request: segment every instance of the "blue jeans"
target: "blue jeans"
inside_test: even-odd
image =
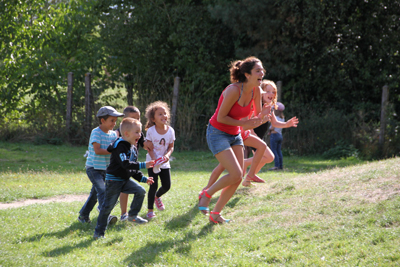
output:
[[[283,167],[283,157],[281,149],[282,143],[283,137],[282,139],[282,134],[278,133],[272,133],[270,136],[270,146],[273,153],[275,157],[274,162],[275,167],[282,169]]]
[[[236,135],[233,135],[229,134],[217,129],[210,124],[208,124],[206,135],[208,146],[212,153],[215,155],[225,150],[229,149],[233,146],[239,145],[244,146],[243,141],[243,140],[240,133]]]
[[[88,167],[86,170],[87,175],[92,184],[92,187],[88,198],[83,206],[79,212],[82,217],[89,218],[89,215],[92,210],[98,201],[100,209],[104,201],[105,187],[105,181],[106,171],[104,170],[97,170],[92,167]]]
[[[98,235],[104,235],[105,230],[107,226],[107,220],[119,197],[121,192],[128,194],[135,194],[129,210],[128,214],[131,218],[137,216],[142,206],[146,192],[146,190],[140,185],[131,178],[127,179],[129,180],[124,181],[106,180],[106,184],[105,197],[104,204],[100,212],[95,230]]]

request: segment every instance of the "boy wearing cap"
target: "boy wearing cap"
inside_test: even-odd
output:
[[[85,166],[88,177],[92,184],[92,187],[88,198],[79,213],[80,213],[78,220],[83,223],[91,223],[89,215],[98,200],[98,207],[100,211],[104,203],[105,191],[105,185],[106,169],[110,162],[110,152],[107,151],[107,147],[117,138],[117,134],[113,130],[116,124],[117,118],[123,116],[123,113],[119,113],[112,106],[102,106],[96,115],[99,121],[99,126],[92,130],[90,137],[88,148],[88,155]],[[108,224],[114,224],[117,220],[117,216],[110,215],[108,218]]]

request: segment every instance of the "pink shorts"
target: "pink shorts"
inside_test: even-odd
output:
[[[243,131],[243,128],[241,128],[241,136],[243,140],[243,141],[247,139],[251,133],[251,131],[249,130]]]

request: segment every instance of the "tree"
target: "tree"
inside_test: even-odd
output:
[[[142,1],[102,1],[99,5],[103,10],[101,35],[105,43],[107,54],[111,55],[108,59],[108,67],[116,78],[129,74],[133,77],[134,90],[137,96],[136,104],[142,110],[152,101],[163,100],[171,104],[173,81],[175,76],[181,77],[180,96],[178,107],[176,130],[179,135],[183,148],[189,148],[195,143],[204,142],[204,128],[218,100],[208,101],[217,98],[224,87],[229,82],[228,65],[234,51],[233,41],[227,28],[211,18],[206,6],[200,1],[181,0],[181,1],[144,0]]]
[[[0,100],[2,112],[7,114],[18,111],[26,116],[24,119],[41,129],[45,129],[51,125],[55,125],[55,130],[63,126],[65,115],[67,72],[74,72],[76,83],[76,89],[74,93],[75,113],[79,115],[84,90],[79,90],[79,84],[82,85],[85,73],[90,71],[96,75],[102,72],[101,66],[105,57],[98,40],[99,36],[96,32],[96,27],[100,22],[91,2],[80,0],[52,3],[36,0],[27,2],[26,1],[13,1],[2,2],[1,13],[1,38],[6,41],[1,44],[0,57],[4,63],[0,71]]]

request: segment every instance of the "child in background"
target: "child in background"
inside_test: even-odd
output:
[[[118,117],[124,116],[123,114],[118,112],[111,106],[105,106],[100,108],[97,114],[97,118],[99,119],[99,126],[92,130],[90,137],[88,148],[88,156],[86,162],[86,172],[92,184],[92,187],[88,198],[79,213],[80,213],[78,220],[83,223],[91,223],[89,215],[97,202],[99,203],[98,208],[101,209],[104,202],[105,186],[106,169],[110,162],[110,152],[107,151],[107,147],[117,138],[115,131],[113,131]],[[109,216],[108,221],[109,224],[114,224],[117,220],[117,216]]]
[[[270,131],[270,145],[271,149],[274,154],[275,157],[274,162],[274,167],[269,169],[270,170],[282,170],[283,168],[283,157],[281,149],[283,137],[282,139],[282,128],[274,127],[271,124]],[[283,104],[279,102],[277,102],[277,108],[273,110],[277,120],[281,122],[285,122],[284,117],[283,111],[285,108]]]
[[[129,195],[121,192],[120,197],[120,202],[121,214],[120,221],[126,221],[128,218],[127,208]],[[128,106],[123,110],[124,118],[132,118],[136,119],[140,122],[140,112],[138,108],[134,106]],[[152,144],[151,142],[145,142],[143,133],[141,133],[141,137],[140,138],[136,144],[137,150],[139,150],[139,145],[146,150],[151,150],[153,149]],[[121,132],[119,128],[116,131],[119,138],[121,136]]]
[[[169,126],[170,111],[167,103],[161,101],[157,101],[150,104],[146,109],[146,113],[147,123],[145,129],[147,130],[146,139],[147,140],[152,142],[154,147],[153,151],[149,151],[146,156],[146,160],[157,160],[154,167],[148,169],[149,176],[153,177],[154,182],[150,187],[148,194],[148,212],[146,216],[149,221],[156,216],[154,210],[154,203],[156,204],[156,208],[161,211],[165,209],[165,207],[160,197],[170,190],[171,182],[171,176],[169,159],[174,149],[175,133],[173,128]],[[161,181],[161,186],[158,190],[158,177]]]
[[[148,221],[138,216],[138,214],[142,206],[146,190],[131,178],[131,176],[138,181],[149,184],[153,183],[152,177],[146,178],[139,170],[143,168],[149,168],[153,166],[154,161],[142,162],[137,162],[137,158],[138,154],[136,145],[141,136],[141,124],[138,120],[131,118],[124,118],[120,125],[120,131],[122,136],[109,145],[107,151],[111,152],[110,164],[107,168],[105,196],[104,204],[100,212],[94,234],[94,239],[103,238],[106,229],[108,216],[115,205],[121,192],[128,194],[134,194],[134,198],[131,204],[129,215],[127,220],[134,223],[139,224],[147,223]]]

